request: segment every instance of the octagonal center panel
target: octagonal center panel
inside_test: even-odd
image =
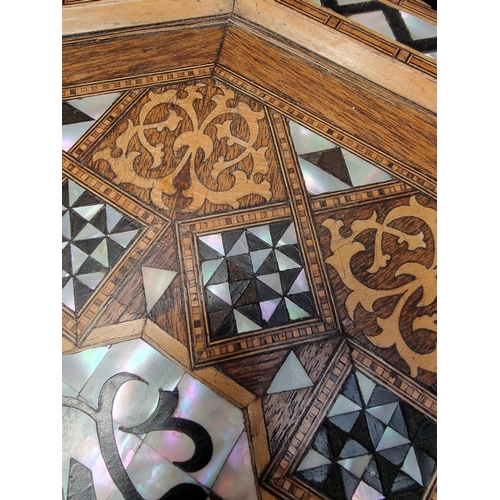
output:
[[[242,410],[211,390],[142,340],[136,339],[111,346],[92,349],[63,357],[62,370],[63,376],[62,457],[63,499],[85,498],[114,500],[137,498],[188,498],[194,500],[204,500],[214,495],[225,500],[258,499]]]

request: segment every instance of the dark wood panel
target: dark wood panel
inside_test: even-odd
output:
[[[376,88],[364,80],[332,64],[322,63],[323,67],[308,58],[301,59],[271,40],[238,26],[229,26],[225,38],[218,64],[291,103],[296,103],[298,107],[326,121],[357,140],[431,177],[436,178],[436,116],[381,88]]]
[[[69,41],[63,44],[62,59],[63,86],[73,85],[113,79],[143,75],[180,68],[194,67],[215,62],[224,30],[223,26],[218,25],[173,31],[155,31],[119,37],[101,37],[90,40],[79,40]]]

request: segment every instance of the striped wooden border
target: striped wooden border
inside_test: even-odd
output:
[[[312,130],[321,136],[341,146],[390,174],[401,179],[405,183],[411,185],[421,192],[435,199],[437,198],[437,185],[436,180],[408,166],[401,163],[385,154],[366,145],[348,135],[331,123],[324,122],[313,115],[263,88],[260,87],[223,67],[219,64],[215,69],[215,77],[223,80],[226,84],[231,85],[238,90],[263,103],[287,117]]]

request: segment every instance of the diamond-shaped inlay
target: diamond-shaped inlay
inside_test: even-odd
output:
[[[73,311],[78,312],[112,268],[116,264],[139,233],[140,225],[123,214],[92,193],[71,180],[67,180],[63,182],[62,195],[62,300],[63,304]]]
[[[435,422],[359,371],[350,374],[318,430],[309,449],[304,453],[295,474],[315,489],[333,500],[376,499],[422,499],[436,469],[437,449],[437,427]]]
[[[204,288],[205,304],[208,315],[210,335],[213,340],[232,337],[241,334],[279,326],[309,318],[316,314],[293,221],[287,220],[264,225],[198,237],[198,247],[201,263],[201,274]]]

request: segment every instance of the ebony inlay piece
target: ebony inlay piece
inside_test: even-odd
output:
[[[314,316],[316,312],[305,271],[293,221],[287,220],[265,225],[199,237],[198,244],[205,298],[205,304],[208,316],[211,339],[229,338],[243,333],[279,326]]]
[[[359,498],[382,499],[421,499],[436,469],[437,451],[437,426],[434,422],[404,401],[360,372],[351,373],[315,436],[308,451],[304,456],[295,474],[320,492],[335,500]]]
[[[79,311],[110,270],[122,256],[139,232],[140,225],[127,217],[105,202],[73,181],[67,179],[62,185],[62,245],[62,302],[70,309],[75,312]]]

